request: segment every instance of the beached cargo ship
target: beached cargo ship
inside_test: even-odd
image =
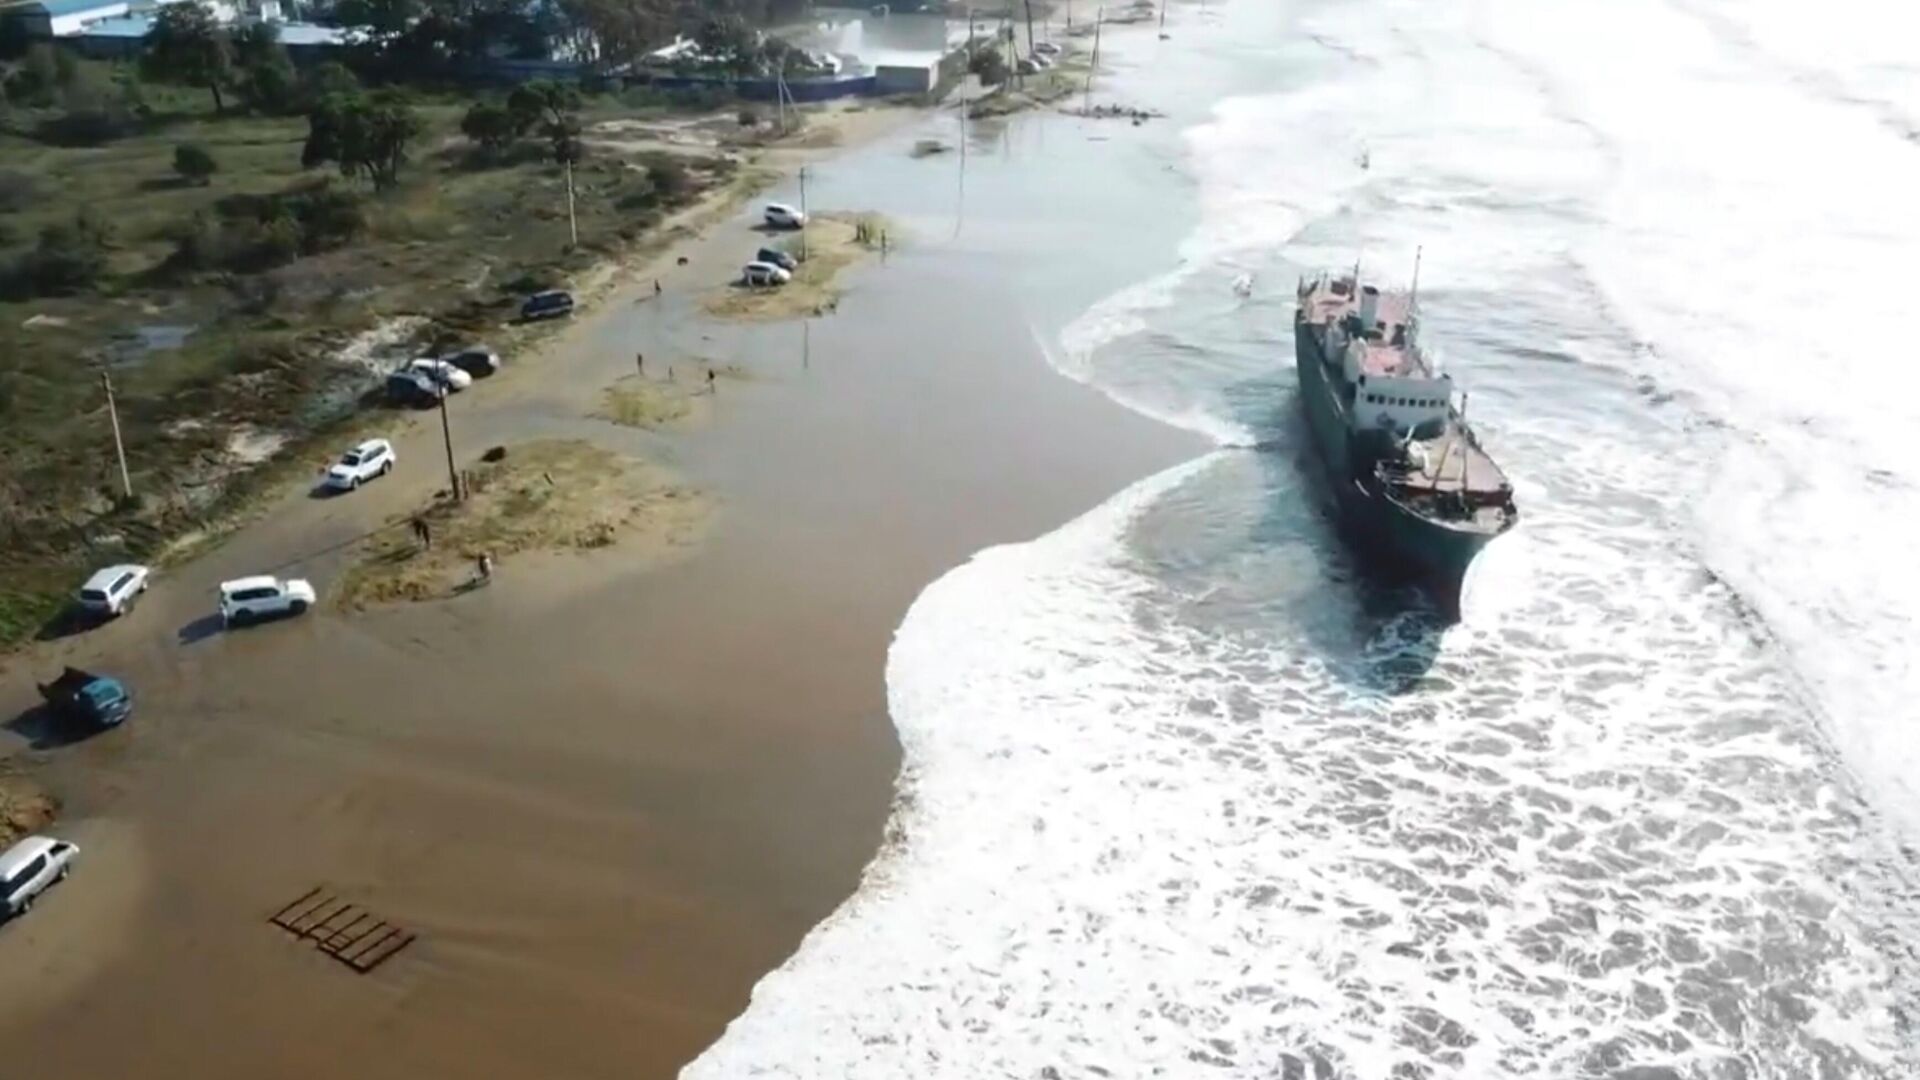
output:
[[[1345,526],[1358,546],[1383,570],[1427,584],[1449,614],[1457,616],[1461,585],[1470,563],[1486,544],[1515,525],[1518,515],[1509,481],[1479,443],[1465,419],[1449,376],[1436,372],[1419,346],[1417,309],[1412,294],[1384,293],[1354,275],[1301,280],[1294,326],[1300,393],[1318,451],[1327,469]]]

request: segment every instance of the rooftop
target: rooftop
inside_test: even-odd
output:
[[[0,11],[8,13],[25,13],[38,12],[53,17],[71,16],[114,7],[125,7],[127,0],[26,0],[18,3],[0,4]]]

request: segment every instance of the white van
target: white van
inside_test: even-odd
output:
[[[30,909],[36,897],[56,882],[65,879],[78,852],[76,845],[48,837],[34,836],[20,841],[0,857],[0,921],[25,913]]]

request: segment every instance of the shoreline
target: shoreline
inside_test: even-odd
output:
[[[1005,287],[947,269],[935,253],[911,251],[848,272],[846,312],[830,319],[739,327],[701,319],[697,301],[749,242],[734,216],[675,242],[610,287],[605,300],[453,407],[458,451],[566,435],[672,466],[722,502],[711,537],[668,572],[629,569],[616,557],[528,556],[481,595],[185,641],[213,582],[239,567],[290,566],[323,582],[340,567],[330,549],[432,485],[439,429],[415,417],[395,437],[404,459],[422,465],[344,500],[301,501],[296,494],[177,569],[123,625],[36,652],[38,664],[111,656],[130,672],[143,709],[125,731],[50,752],[38,771],[71,797],[64,825],[94,857],[63,891],[147,897],[102,928],[80,902],[44,904],[28,936],[0,932],[0,986],[33,1006],[0,1019],[0,1042],[57,1078],[143,1069],[201,1075],[524,1075],[529,1067],[582,1076],[670,1075],[718,1036],[758,982],[858,886],[891,810],[898,749],[881,678],[888,640],[920,588],[983,547],[1042,534],[1195,445],[1051,371],[1016,321],[981,326],[968,312],[1006,305]],[[262,913],[322,882],[420,933],[421,944],[368,985],[262,926]],[[732,356],[753,378],[721,386],[700,426],[654,432],[593,419],[603,389],[631,373],[635,348],[652,357]],[[56,968],[92,1003],[85,1020],[25,987]],[[214,1063],[193,1033],[218,1019],[238,1033]],[[846,146],[778,155],[785,166],[859,156]],[[326,1042],[293,1034],[294,1016],[334,1025]],[[0,701],[14,706],[27,663],[0,676]],[[916,110],[876,136],[930,121]],[[651,300],[651,268],[659,266],[667,299]],[[925,311],[929,294],[953,300],[945,311]],[[88,949],[84,934],[125,945]],[[903,360],[904,341],[929,354]]]

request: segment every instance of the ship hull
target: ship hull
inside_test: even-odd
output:
[[[1458,527],[1420,514],[1396,500],[1372,478],[1373,458],[1351,440],[1346,407],[1338,386],[1329,378],[1319,342],[1311,329],[1297,322],[1295,329],[1296,359],[1302,403],[1316,450],[1336,502],[1343,534],[1375,573],[1417,583],[1429,592],[1449,619],[1458,617],[1462,583],[1474,558],[1496,534],[1483,529]]]

